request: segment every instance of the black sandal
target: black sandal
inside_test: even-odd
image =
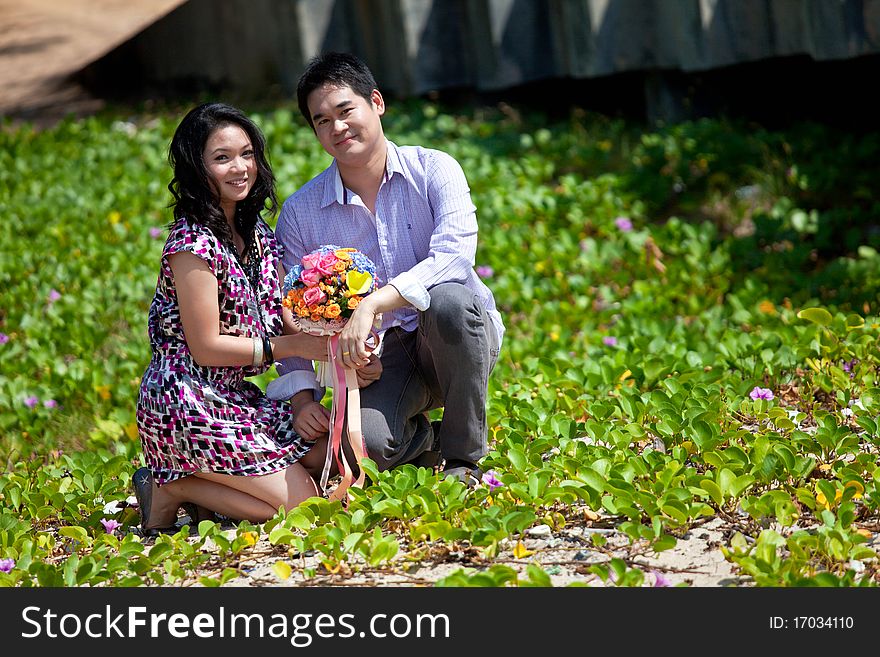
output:
[[[463,483],[469,488],[473,488],[480,483],[483,472],[474,464],[458,461],[453,461],[447,463],[441,473],[441,478],[444,479],[451,477]]]
[[[191,502],[184,502],[181,506],[190,519],[190,523],[198,526],[199,523],[205,520],[209,520],[213,522],[218,522],[218,517],[214,512],[207,508]]]
[[[140,531],[143,536],[155,536],[161,533],[175,532],[177,528],[173,526],[161,528],[146,528],[151,512],[153,479],[151,471],[146,467],[141,467],[134,474],[132,480],[135,496],[137,500],[140,517]]]

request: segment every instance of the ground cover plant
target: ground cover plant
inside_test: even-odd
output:
[[[474,491],[410,465],[379,475],[345,507],[315,498],[260,525],[207,522],[150,540],[138,536],[129,483],[140,457],[133,415],[138,384],[149,357],[146,318],[168,220],[166,148],[181,109],[131,115],[116,111],[38,131],[24,125],[0,130],[0,213],[4,218],[0,254],[0,586],[222,585],[268,566],[261,583],[344,583],[368,572],[405,578],[419,564],[447,563],[445,572],[414,583],[448,586],[546,586],[559,582],[560,566],[544,562],[534,537],[565,537],[573,546],[565,584],[633,586],[663,585],[673,573],[647,569],[645,558],[668,551],[703,526],[720,528],[716,546],[742,586],[875,586],[880,580],[876,551],[880,500],[878,346],[880,294],[880,199],[876,192],[880,133],[853,134],[809,123],[780,132],[716,119],[648,128],[578,112],[558,122],[505,106],[452,115],[429,103],[391,111],[385,129],[396,142],[437,146],[458,157],[469,179],[482,226],[477,270],[496,293],[509,331],[490,387],[490,452],[482,464],[491,474]],[[283,198],[326,166],[327,157],[290,107],[259,112]]]

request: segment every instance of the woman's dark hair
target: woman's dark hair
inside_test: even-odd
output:
[[[235,228],[245,241],[246,248],[252,238],[258,218],[266,208],[273,214],[278,208],[274,176],[267,158],[265,138],[256,124],[236,108],[220,103],[206,103],[192,109],[179,124],[171,141],[168,159],[174,173],[168,187],[174,199],[170,204],[175,220],[185,217],[190,221],[206,225],[218,239],[229,246],[233,245],[232,235],[221,207],[219,191],[208,175],[203,156],[205,145],[210,136],[216,129],[231,125],[239,126],[247,135],[253,148],[257,171],[256,179],[248,196],[236,205]]]
[[[377,88],[377,84],[372,73],[365,63],[353,55],[347,53],[329,52],[317,56],[311,59],[299,80],[297,88],[297,97],[299,108],[310,127],[315,128],[309,112],[307,101],[311,92],[325,84],[343,87],[348,86],[358,95],[369,101],[373,90]]]

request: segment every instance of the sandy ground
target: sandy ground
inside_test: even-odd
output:
[[[73,74],[110,51],[185,1],[183,0],[0,0],[0,116],[10,116],[43,123],[68,114],[87,114],[100,108],[103,101],[92,97],[71,78]]]
[[[356,564],[332,574],[322,569],[315,555],[291,558],[281,550],[252,564],[242,563],[242,569],[245,575],[231,580],[226,586],[303,586],[326,585],[364,586],[431,586],[438,580],[462,569],[473,573],[487,569],[493,564],[502,564],[518,571],[520,579],[528,579],[526,571],[529,564],[538,564],[549,574],[553,586],[565,586],[576,581],[597,587],[605,585],[599,576],[588,571],[593,564],[608,562],[611,557],[626,558],[629,567],[637,567],[645,573],[644,586],[651,586],[664,581],[672,585],[684,584],[699,587],[737,586],[750,585],[745,578],[738,577],[731,565],[724,558],[718,546],[724,535],[720,521],[714,519],[679,540],[675,548],[658,554],[629,544],[627,536],[614,530],[583,527],[567,527],[554,532],[548,526],[537,526],[528,531],[522,542],[529,554],[518,559],[513,552],[516,543],[507,540],[495,559],[486,559],[478,549],[457,546],[456,550],[439,544],[427,549],[423,559],[410,561],[405,557],[398,558],[391,568],[376,569]],[[294,570],[287,580],[280,579],[273,570],[274,562],[284,559]],[[594,547],[590,536],[595,533],[600,533],[608,540],[601,550]],[[316,575],[308,580],[303,576],[303,568],[316,568]]]
[[[517,540],[504,540],[495,558],[487,557],[482,550],[464,543],[448,544],[441,542],[413,544],[398,536],[402,551],[390,562],[374,568],[358,559],[343,564],[330,573],[321,563],[319,553],[291,554],[286,546],[271,546],[264,534],[252,548],[243,551],[237,563],[219,563],[212,569],[211,565],[197,574],[217,577],[223,569],[230,566],[237,567],[241,574],[227,582],[226,587],[277,587],[329,586],[384,587],[431,586],[439,580],[463,569],[470,574],[488,570],[494,563],[514,568],[521,580],[528,580],[527,569],[530,564],[538,564],[549,574],[553,586],[565,586],[575,582],[596,586],[611,585],[589,570],[591,566],[607,562],[614,557],[623,559],[629,568],[637,568],[645,573],[643,586],[682,585],[699,587],[752,586],[749,578],[740,576],[724,558],[719,546],[728,542],[732,532],[721,519],[712,518],[679,537],[676,547],[658,554],[643,545],[632,544],[627,537],[603,520],[573,523],[555,530],[546,525],[538,525],[525,530],[516,556]],[[287,578],[279,577],[274,568],[279,560],[290,566],[291,572]],[[237,532],[231,523],[224,523],[226,536],[233,540]],[[597,548],[592,537],[597,534],[605,538],[605,544]],[[182,516],[179,523],[188,523],[188,517]],[[209,540],[204,549],[213,550]]]

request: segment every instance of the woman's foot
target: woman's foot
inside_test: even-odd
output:
[[[209,520],[216,523],[218,520],[217,515],[209,509],[191,502],[184,502],[181,506],[189,517],[192,524],[196,525],[205,520]]]

